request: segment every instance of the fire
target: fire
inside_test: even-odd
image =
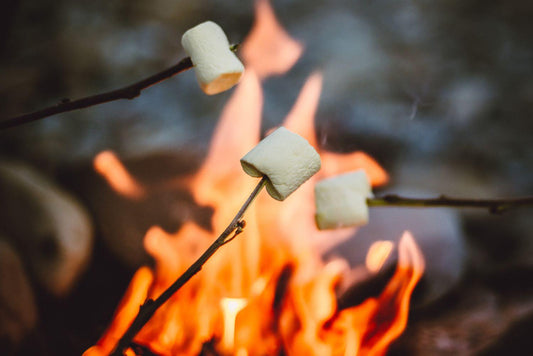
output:
[[[243,46],[242,55],[246,62],[248,68],[253,68],[261,79],[271,75],[282,74],[289,70],[296,63],[303,51],[303,46],[288,35],[278,22],[268,0],[258,0],[256,3],[256,18],[255,23],[246,41]]]
[[[370,247],[365,261],[367,269],[371,272],[375,273],[379,271],[390,255],[395,244],[391,241],[379,241],[375,241]]]
[[[309,77],[283,125],[308,139],[321,152],[323,169],[281,204],[265,195],[259,197],[246,214],[246,227],[241,235],[214,255],[201,271],[160,308],[134,339],[135,343],[143,346],[160,355],[198,355],[207,344],[221,354],[250,355],[274,355],[283,352],[288,355],[349,355],[384,354],[388,346],[405,329],[411,294],[424,269],[423,258],[412,237],[407,232],[398,244],[399,261],[396,272],[381,295],[352,308],[338,310],[335,289],[349,268],[347,263],[341,259],[324,262],[321,257],[322,251],[355,233],[355,228],[324,232],[318,231],[314,225],[313,186],[317,179],[359,168],[365,168],[374,186],[388,181],[388,176],[375,160],[364,153],[339,154],[325,151],[318,147],[313,123],[322,87],[322,73],[316,72]],[[246,73],[224,110],[213,138],[207,158],[199,171],[189,182],[189,188],[198,204],[212,206],[214,210],[212,220],[213,232],[206,231],[194,222],[185,223],[177,233],[168,233],[158,227],[153,227],[147,232],[144,242],[146,250],[155,260],[155,268],[142,267],[136,273],[113,318],[111,325],[96,345],[87,350],[85,355],[104,355],[109,353],[132,321],[144,300],[157,298],[207,247],[226,226],[257,182],[241,171],[239,159],[259,142],[262,105],[263,99],[261,81],[270,75],[283,73],[291,67],[301,54],[301,45],[289,38],[277,22],[267,0],[257,2],[257,21],[243,48],[247,66]],[[119,193],[136,197],[143,191],[115,157],[108,153],[95,158],[95,167]],[[377,270],[393,250],[392,242],[369,250],[369,270]]]
[[[103,176],[114,190],[125,197],[134,198],[141,198],[145,193],[143,188],[129,173],[114,153],[110,151],[103,151],[96,156],[94,160],[94,169]]]
[[[235,323],[237,314],[246,306],[247,302],[247,298],[223,298],[220,302],[224,318],[224,331],[221,341],[221,347],[223,350],[234,351],[235,331]]]

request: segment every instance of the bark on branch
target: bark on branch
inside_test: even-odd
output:
[[[533,206],[533,197],[524,197],[508,199],[475,199],[453,198],[442,195],[435,198],[428,198],[424,199],[404,197],[391,194],[373,198],[367,198],[367,203],[369,207],[393,206],[402,207],[453,207],[458,208],[462,207],[469,208],[483,208],[488,209],[491,214],[500,214],[512,208],[523,206]]]
[[[64,100],[58,104],[40,110],[3,120],[0,123],[0,130],[6,129],[28,123],[51,116],[61,113],[67,112],[121,99],[133,99],[140,95],[142,90],[171,77],[192,67],[193,65],[189,57],[183,59],[175,65],[140,81],[122,88],[91,96],[72,101],[68,100]]]
[[[63,100],[58,104],[40,110],[6,119],[0,121],[0,130],[2,130],[32,122],[41,119],[61,113],[72,111],[113,101],[123,99],[133,99],[139,96],[143,90],[151,86],[189,69],[194,67],[190,57],[186,57],[173,66],[146,78],[130,85],[118,89],[71,101],[67,99]],[[230,50],[236,52],[241,44],[235,44],[230,46]]]

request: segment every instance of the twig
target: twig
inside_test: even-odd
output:
[[[5,129],[31,122],[61,113],[67,112],[121,99],[133,99],[140,95],[142,90],[154,84],[158,83],[192,67],[193,65],[189,57],[183,59],[177,64],[163,71],[138,82],[122,88],[99,94],[72,101],[66,99],[55,105],[37,111],[0,121],[0,129]]]
[[[113,101],[123,99],[133,99],[139,96],[143,90],[151,86],[189,69],[194,67],[190,57],[186,57],[175,65],[169,68],[137,82],[122,88],[91,96],[75,100],[64,99],[60,103],[40,110],[6,119],[0,121],[0,130],[6,129],[28,123],[51,116],[61,113],[72,111]],[[236,52],[240,44],[235,44],[230,46],[230,50]]]
[[[149,299],[144,302],[134,320],[117,344],[116,349],[110,354],[113,356],[122,356],[124,350],[128,348],[131,342],[135,336],[150,319],[156,311],[161,306],[177,291],[189,280],[202,269],[202,267],[207,261],[217,250],[228,242],[228,237],[235,230],[235,234],[229,240],[231,240],[242,231],[244,225],[242,221],[242,217],[250,205],[266,184],[267,178],[263,177],[238,212],[231,222],[224,231],[192,265],[167,289],[155,300]]]
[[[510,199],[473,199],[453,198],[442,195],[438,197],[434,198],[421,199],[404,197],[396,195],[385,195],[385,196],[373,198],[367,198],[367,204],[371,207],[389,206],[406,207],[459,207],[482,208],[488,209],[491,214],[500,214],[511,208],[522,206],[533,206],[533,197],[525,197]]]

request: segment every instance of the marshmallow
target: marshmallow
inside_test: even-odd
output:
[[[367,224],[368,220],[368,208],[366,199],[373,196],[369,180],[364,170],[360,170],[321,180],[315,186],[315,201],[316,209],[315,220],[317,225],[320,230],[352,226],[361,226]]]
[[[313,147],[302,137],[290,131],[283,127],[280,127],[260,142],[249,152],[241,159],[241,164],[245,172],[254,177],[266,176],[268,180],[266,187],[268,192],[274,199],[283,201],[302,184],[315,174],[320,169],[321,165],[320,157]]]
[[[207,21],[196,26],[188,30],[182,37],[182,45],[191,58],[191,60],[194,65],[197,79],[202,89],[206,94],[211,95],[220,93],[229,89],[238,83],[244,71],[244,66],[236,56],[230,49],[230,45],[224,32],[220,26],[211,21]]]

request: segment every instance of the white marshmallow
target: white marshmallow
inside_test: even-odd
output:
[[[220,93],[229,89],[238,83],[244,71],[244,66],[231,50],[227,37],[221,27],[212,21],[207,21],[196,26],[186,31],[182,38],[182,45],[191,58],[191,60],[195,67],[197,79],[202,89],[206,94],[211,95]]]
[[[268,180],[266,187],[268,192],[274,199],[283,201],[302,184],[319,171],[321,164],[320,157],[313,147],[302,137],[290,131],[283,127],[280,127],[260,142],[249,152],[241,159],[241,164],[245,172],[254,177],[266,176]]]
[[[322,180],[315,185],[315,199],[316,211],[315,218],[317,226],[321,230],[352,226],[361,226],[368,223],[368,208],[366,199],[373,196],[369,180],[364,170],[359,170]]]

